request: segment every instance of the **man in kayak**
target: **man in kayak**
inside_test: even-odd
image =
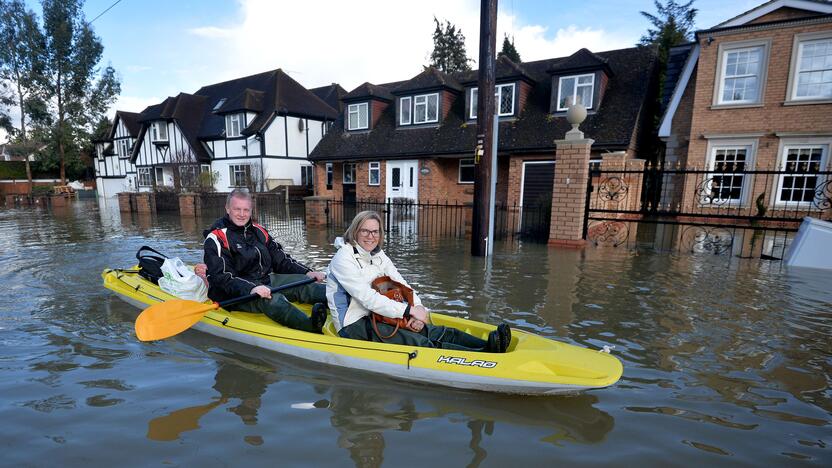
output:
[[[356,216],[342,238],[336,239],[336,245],[339,249],[330,263],[330,275],[327,285],[327,296],[334,324],[341,337],[416,346],[471,351],[505,353],[511,342],[511,332],[508,324],[502,323],[484,340],[451,327],[436,326],[429,323],[428,312],[382,249],[384,233],[380,215],[373,211],[363,211]],[[385,277],[391,282],[406,288],[411,303],[396,302],[372,287]],[[389,325],[384,318],[371,318],[373,313],[392,319],[404,319],[400,326]]]
[[[238,310],[263,313],[276,322],[291,328],[311,332],[320,333],[327,316],[325,287],[321,282],[326,278],[324,273],[315,271],[290,257],[261,224],[251,222],[252,198],[247,190],[235,189],[229,195],[226,202],[226,216],[219,219],[204,233],[204,262],[207,266],[207,277],[209,285],[208,297],[217,302],[250,294],[258,294],[262,298],[236,306]],[[304,279],[304,277],[314,278],[316,282],[272,294],[270,288]],[[291,302],[314,304],[309,318]]]

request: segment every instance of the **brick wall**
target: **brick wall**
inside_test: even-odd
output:
[[[372,119],[369,124],[369,128],[371,129],[375,128],[382,114],[389,105],[389,103],[387,102],[376,100],[371,100],[370,103],[371,110],[370,115]]]
[[[755,24],[776,21],[793,19],[816,15],[816,13],[808,12],[807,10],[785,7],[777,10],[753,20],[748,24]]]
[[[441,91],[440,94],[440,98],[442,101],[441,110],[442,114],[440,120],[440,122],[446,118],[458,96],[457,93],[449,91]]]
[[[379,162],[380,170],[380,182],[378,186],[369,185],[369,167],[370,161],[363,161],[356,163],[356,198],[359,200],[366,200],[381,201],[385,200],[386,190],[386,166],[384,161],[372,161]]]

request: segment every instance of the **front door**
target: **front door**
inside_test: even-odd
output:
[[[386,197],[392,199],[400,199],[404,198],[416,201],[418,200],[418,160],[405,160],[403,161],[388,161],[386,164],[386,179],[387,183],[386,192]]]
[[[526,237],[538,239],[544,239],[548,237],[550,224],[555,162],[553,161],[528,161],[523,163],[520,204],[521,202],[520,231]]]

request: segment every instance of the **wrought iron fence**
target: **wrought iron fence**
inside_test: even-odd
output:
[[[460,238],[470,234],[473,209],[471,204],[455,202],[429,201],[418,203],[408,199],[389,199],[385,201],[373,200],[358,200],[354,201],[334,200],[328,201],[326,207],[328,226],[337,230],[346,229],[357,213],[366,210],[379,211],[385,222],[385,231],[391,236],[447,237]],[[506,239],[523,239],[537,241],[546,241],[549,233],[550,205],[526,206],[498,204],[495,209],[495,238],[499,240]]]
[[[828,220],[832,217],[832,172],[819,170],[819,164],[796,163],[787,165],[784,170],[747,170],[740,164],[718,164],[707,170],[655,166],[639,170],[615,169],[611,170],[591,169],[586,205],[585,238],[596,245],[651,245],[658,248],[769,259],[781,259],[804,217],[811,217]]]

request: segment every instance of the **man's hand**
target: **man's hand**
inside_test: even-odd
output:
[[[306,276],[313,278],[319,283],[323,282],[326,278],[326,277],[325,273],[321,272],[311,271],[306,273]]]
[[[253,288],[250,292],[252,294],[258,294],[262,298],[267,299],[271,299],[272,295],[269,287],[262,285],[260,285]]]

